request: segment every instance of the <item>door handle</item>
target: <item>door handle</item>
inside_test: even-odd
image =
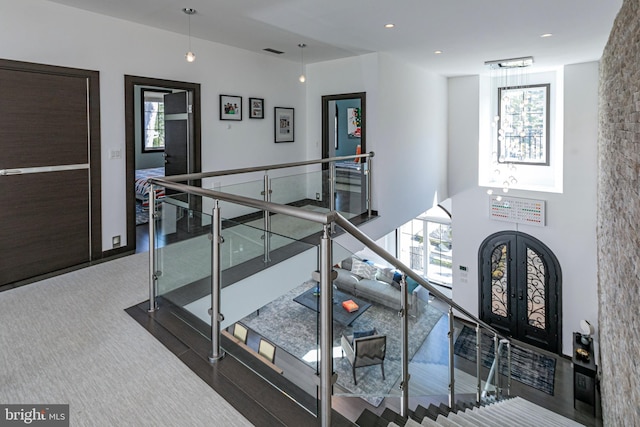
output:
[[[22,174],[22,171],[18,169],[3,169],[1,170],[0,171],[0,176],[15,175]]]
[[[523,300],[524,295],[522,290],[520,290],[519,293],[518,299],[521,300]]]

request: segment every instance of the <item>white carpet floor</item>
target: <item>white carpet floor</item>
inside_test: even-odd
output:
[[[251,426],[247,420],[123,310],[148,298],[148,253],[141,253],[83,269],[0,293],[0,402],[4,404],[70,404],[70,426]]]

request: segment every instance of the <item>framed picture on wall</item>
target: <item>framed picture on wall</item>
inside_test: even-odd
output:
[[[238,121],[242,120],[242,96],[220,95],[220,120],[233,120]]]
[[[275,139],[275,143],[286,142],[294,142],[294,108],[279,107],[275,107],[274,110]]]
[[[360,108],[347,108],[347,132],[349,138],[361,138],[361,117]]]
[[[249,98],[249,119],[264,119],[264,99],[258,98]]]

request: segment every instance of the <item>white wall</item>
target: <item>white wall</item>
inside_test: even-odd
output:
[[[309,65],[307,69],[307,91],[309,158],[321,157],[321,96],[365,91],[367,99],[366,112],[367,151],[376,153],[373,162],[373,208],[379,212],[380,218],[361,227],[372,239],[378,239],[432,206],[435,199],[442,200],[447,197],[447,118],[447,82],[445,78],[401,61],[387,54],[370,54],[365,56]],[[344,239],[337,240],[354,250],[358,250],[357,245],[348,245]]]
[[[598,62],[566,66],[564,70],[564,130],[560,129],[564,137],[564,191],[560,193],[548,193],[514,190],[509,192],[509,196],[546,200],[546,228],[528,226],[489,220],[489,199],[485,189],[478,186],[477,155],[479,119],[480,84],[477,76],[449,79],[449,126],[450,138],[449,187],[453,205],[454,277],[453,298],[470,312],[478,314],[478,249],[484,238],[497,231],[516,230],[532,235],[547,245],[557,256],[562,270],[563,354],[571,354],[571,333],[579,328],[579,321],[586,318],[597,328],[596,246],[595,242],[596,214],[597,122]],[[458,268],[462,265],[468,268],[466,279]]]
[[[160,30],[40,0],[22,0],[18,2],[0,1],[0,58],[95,70],[100,71],[102,170],[102,198],[103,250],[111,249],[111,236],[119,235],[126,240],[126,191],[133,191],[125,181],[125,159],[108,160],[108,150],[119,149],[125,151],[124,74],[197,83],[202,84],[202,165],[204,170],[215,170],[301,160],[307,156],[304,87],[298,82],[299,64],[197,39],[192,39],[192,49],[197,55],[197,61],[190,64],[183,59],[188,43],[187,36]],[[249,120],[245,112],[241,122],[219,121],[218,98],[220,94],[242,95],[245,110],[248,97],[265,98],[265,120]],[[296,142],[274,144],[273,106],[294,107],[296,115]]]

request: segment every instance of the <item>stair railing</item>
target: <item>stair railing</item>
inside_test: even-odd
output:
[[[437,298],[449,306],[449,368],[450,372],[449,397],[450,408],[455,400],[453,353],[454,348],[453,341],[454,335],[453,320],[453,308],[477,325],[477,351],[476,349],[478,390],[476,398],[478,403],[481,401],[480,388],[481,390],[481,377],[480,373],[481,355],[481,334],[479,328],[482,327],[494,334],[494,337],[509,341],[507,337],[502,336],[497,330],[481,320],[464,308],[446,296],[427,281],[399,260],[379,246],[370,238],[336,211],[335,216],[335,223],[363,244],[370,250],[395,267],[404,274],[410,277],[426,289]],[[407,416],[408,412],[408,399],[401,399],[401,406],[400,411],[402,416]],[[409,376],[402,378],[401,384],[408,389]],[[508,370],[510,376],[510,358]],[[406,370],[403,365],[403,372]]]
[[[223,353],[220,347],[220,323],[223,317],[219,310],[220,281],[219,262],[215,262],[220,253],[216,248],[220,243],[220,226],[221,216],[218,201],[224,201],[259,209],[269,213],[278,213],[324,225],[320,246],[320,283],[321,287],[320,336],[320,353],[321,367],[320,374],[321,426],[331,426],[331,401],[333,381],[332,366],[332,313],[331,306],[333,290],[332,283],[333,272],[330,227],[337,225],[383,259],[426,289],[437,298],[449,306],[449,406],[453,408],[455,400],[455,384],[453,360],[454,340],[453,313],[454,309],[476,324],[478,372],[477,400],[480,401],[481,378],[480,373],[481,350],[480,326],[493,333],[498,347],[497,337],[501,337],[503,342],[508,340],[491,327],[445,295],[391,254],[380,247],[376,243],[339,213],[334,210],[324,213],[247,197],[178,183],[180,181],[198,180],[209,177],[223,175],[222,171],[160,178],[151,178],[150,200],[153,218],[155,218],[155,189],[156,185],[182,192],[210,198],[214,201],[214,207],[212,229],[214,233],[212,241],[212,267],[219,271],[213,272],[211,281],[212,303],[211,335],[212,347],[210,362],[214,363],[222,357]],[[402,385],[403,389],[401,415],[408,416],[408,385],[407,328],[403,327]],[[157,310],[156,295],[156,262],[152,244],[150,248],[150,311]],[[330,162],[340,158],[316,160],[269,167],[271,169]],[[402,313],[406,321],[407,311],[407,282],[403,280],[402,290],[404,295]],[[150,243],[155,241],[154,221],[149,221]],[[257,168],[235,169],[233,173],[255,172],[266,168]],[[347,158],[374,156],[370,155],[347,156]],[[498,369],[499,363],[496,358],[494,376]]]

